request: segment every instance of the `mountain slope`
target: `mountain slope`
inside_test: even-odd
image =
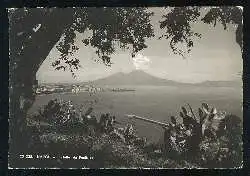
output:
[[[93,84],[100,85],[177,85],[182,84],[184,83],[179,83],[177,82],[159,78],[151,75],[145,72],[140,70],[136,70],[126,74],[127,73],[122,73],[120,72],[112,75],[105,78],[100,79],[93,81]]]
[[[129,73],[124,73],[120,72],[104,78],[93,81],[92,80],[92,84],[97,85],[140,85],[169,86],[189,86],[210,87],[242,87],[242,83],[240,80],[234,81],[206,81],[199,83],[193,83],[195,84],[189,83],[183,83],[165,79],[153,76],[143,71],[139,70],[136,70]]]
[[[200,83],[195,84],[196,86],[200,86],[213,87],[242,87],[242,81],[238,80],[234,80],[236,81],[207,81]]]

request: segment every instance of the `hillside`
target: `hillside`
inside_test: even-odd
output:
[[[145,72],[140,70],[136,70],[129,73],[124,73],[120,72],[112,75],[105,78],[99,79],[92,82],[93,84],[100,85],[179,85],[184,83],[179,83],[174,81],[163,79],[153,76]]]
[[[92,80],[92,84],[97,85],[140,85],[169,86],[196,86],[215,87],[239,87],[243,86],[240,80],[236,81],[206,81],[199,83],[191,84],[193,83],[183,83],[165,79],[153,76],[141,70],[136,70],[129,73],[125,73],[121,72],[114,74],[105,78],[100,79],[93,81]]]
[[[236,88],[242,87],[242,82],[241,80],[229,81],[206,81],[199,83],[183,83],[179,82],[156,77],[145,72],[141,70],[136,70],[129,73],[125,73],[121,72],[116,73],[107,77],[91,81],[88,81],[87,84],[92,83],[90,84],[102,86],[105,85],[112,85],[116,86],[123,85],[132,85],[136,86],[136,85],[140,86],[144,85],[153,86],[186,86],[213,87],[238,87]],[[39,85],[49,85],[47,86],[61,85],[68,86],[73,84],[71,83],[44,83]],[[74,83],[76,84],[86,84],[86,82],[82,82],[82,83]]]
[[[197,83],[196,86],[200,86],[213,87],[242,87],[242,82],[239,80],[235,80],[237,81],[206,81],[201,83]]]

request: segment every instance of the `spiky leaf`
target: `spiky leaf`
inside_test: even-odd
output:
[[[182,117],[183,119],[184,115],[181,111],[180,113],[180,117]]]
[[[202,103],[202,107],[206,109],[207,111],[209,108],[209,107],[207,103]]]
[[[192,115],[192,117],[196,122],[197,120],[196,115],[194,113],[192,108],[190,104],[187,104],[189,108]]]
[[[199,108],[198,111],[200,119],[200,123],[202,123],[206,116],[206,114],[201,110],[203,109]]]
[[[196,120],[195,120],[191,117],[187,115],[183,118],[183,123],[187,129],[188,127],[189,129],[190,125],[196,126],[197,124]]]
[[[187,115],[187,111],[185,107],[181,107],[182,110],[185,116]]]
[[[203,111],[207,114],[209,113],[209,108],[208,104],[204,103],[202,103],[202,107]]]
[[[216,114],[210,113],[208,117],[208,120],[211,121],[213,120]]]
[[[176,118],[173,116],[171,116],[171,122],[174,124],[176,124]]]
[[[217,109],[213,107],[211,110],[212,115],[213,114],[217,114]]]

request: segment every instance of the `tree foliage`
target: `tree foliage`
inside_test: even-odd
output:
[[[227,29],[228,25],[228,24],[232,24],[237,25],[236,34],[236,41],[237,43],[241,48],[242,51],[243,43],[243,20],[243,11],[238,7],[218,7],[216,8],[211,8],[209,11],[202,19],[203,22],[209,24],[214,24],[214,26],[219,22],[223,25],[225,30]]]
[[[75,10],[73,23],[70,28],[66,30],[64,34],[63,41],[59,42],[57,48],[60,52],[60,58],[55,61],[52,65],[57,69],[66,69],[66,66],[61,65],[62,60],[69,67],[71,72],[73,73],[73,70],[79,68],[79,59],[76,58],[72,59],[68,56],[72,56],[79,48],[74,44],[74,40],[76,36],[75,32],[83,33],[87,30],[91,31],[91,36],[82,40],[82,41],[86,46],[90,46],[96,49],[96,53],[101,60],[105,65],[110,66],[111,64],[111,60],[110,55],[114,53],[117,50],[118,46],[124,49],[132,49],[132,56],[134,56],[137,52],[142,50],[147,47],[145,44],[145,39],[153,36],[153,29],[149,18],[152,14],[144,8],[79,8]]]
[[[194,32],[192,28],[190,23],[197,21],[197,20],[200,15],[200,8],[196,7],[176,7],[171,10],[168,14],[162,16],[163,20],[164,21],[160,21],[160,27],[161,29],[165,29],[166,34],[162,35],[159,39],[163,38],[170,39],[170,46],[174,53],[180,55],[184,57],[184,51],[176,46],[179,43],[185,43],[188,49],[187,52],[190,52],[192,47],[193,47],[193,37],[201,37],[201,34]]]
[[[194,45],[193,41],[195,37],[201,38],[201,34],[194,31],[193,32],[192,23],[196,22],[200,20],[207,24],[213,24],[215,27],[218,22],[222,24],[225,31],[229,24],[237,25],[236,36],[236,41],[242,49],[242,30],[243,26],[242,21],[242,10],[238,7],[212,7],[208,8],[208,13],[207,11],[203,17],[201,11],[204,9],[200,7],[176,7],[172,8],[170,12],[162,16],[163,20],[164,21],[160,21],[160,28],[165,30],[165,34],[160,37],[160,39],[164,38],[170,40],[170,46],[173,52],[182,56],[185,57],[185,50],[180,48],[177,44],[185,44],[187,49],[187,53],[189,53]]]
[[[116,51],[115,43],[118,42],[120,47],[124,49],[132,48],[132,56],[134,56],[136,52],[140,51],[147,47],[144,40],[153,36],[154,36],[154,32],[150,23],[150,17],[154,14],[149,12],[146,8],[82,8],[76,10],[73,24],[70,29],[66,30],[65,34],[64,41],[59,43],[58,49],[61,53],[60,59],[54,62],[53,66],[59,66],[55,69],[65,69],[65,66],[60,66],[60,60],[65,60],[65,63],[71,68],[79,69],[79,60],[75,58],[67,61],[67,57],[73,54],[73,51],[78,50],[77,46],[74,45],[75,31],[82,33],[87,29],[92,30],[92,36],[83,40],[83,43],[87,46],[89,45],[96,49],[96,53],[103,63],[109,66],[112,64],[110,55]],[[214,27],[219,21],[223,26],[226,31],[228,24],[233,24],[237,25],[236,37],[236,41],[242,49],[242,12],[240,8],[236,7],[213,7],[202,17],[200,7],[175,7],[168,13],[162,16],[163,21],[160,21],[160,28],[165,30],[165,34],[160,37],[160,39],[170,39],[170,47],[174,53],[185,57],[185,51],[177,44],[185,44],[187,48],[187,53],[190,53],[194,43],[194,38],[201,38],[201,34],[194,31],[191,24],[200,20],[207,24],[214,24]],[[69,70],[73,73],[72,69]]]
[[[22,8],[10,12],[10,41],[15,41],[11,46],[12,50],[11,54],[16,59],[20,59],[24,57],[32,57],[41,55],[42,61],[38,62],[38,69],[41,63],[46,57],[54,45],[59,41],[56,47],[60,53],[60,57],[55,59],[52,65],[56,70],[64,70],[69,69],[72,74],[80,67],[80,62],[78,58],[74,58],[74,54],[79,48],[75,45],[76,32],[83,33],[88,30],[91,31],[91,36],[82,40],[85,45],[95,48],[96,53],[101,61],[108,66],[112,64],[111,56],[119,47],[125,49],[131,49],[132,56],[147,47],[145,42],[147,38],[153,37],[154,33],[150,18],[153,14],[149,9],[140,7],[134,8],[127,7],[107,8],[86,8],[72,8],[62,9],[52,8],[48,9],[44,8],[32,9]],[[194,39],[202,35],[193,30],[192,23],[196,22],[200,20],[207,24],[212,24],[216,25],[219,21],[226,30],[229,23],[237,25],[236,36],[236,41],[242,49],[242,10],[237,7],[206,7],[209,9],[204,16],[201,16],[202,7],[173,7],[169,12],[162,16],[162,20],[159,23],[161,29],[166,32],[159,39],[170,39],[169,45],[173,52],[184,57],[186,52],[177,44],[185,44],[187,49],[188,54],[194,45]],[[43,40],[48,40],[38,48],[37,44]]]

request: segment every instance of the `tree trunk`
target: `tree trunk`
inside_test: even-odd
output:
[[[28,110],[32,105],[35,99],[35,91],[37,86],[36,73],[42,63],[46,58],[51,50],[58,41],[64,32],[66,28],[70,27],[73,21],[73,13],[64,13],[68,16],[63,15],[64,12],[56,9],[55,12],[46,16],[40,13],[36,14],[40,16],[31,16],[36,20],[42,20],[37,22],[42,25],[37,32],[25,31],[30,36],[23,39],[18,38],[17,35],[24,30],[26,24],[31,22],[28,20],[23,22],[22,27],[18,28],[20,24],[14,23],[10,27],[10,75],[10,80],[9,87],[10,93],[9,95],[10,99],[9,114],[10,118],[9,122],[10,136],[9,144],[10,164],[14,164],[19,157],[20,152],[28,152],[27,143],[28,145],[29,136],[26,125],[26,118]],[[16,19],[10,19],[10,21]]]

